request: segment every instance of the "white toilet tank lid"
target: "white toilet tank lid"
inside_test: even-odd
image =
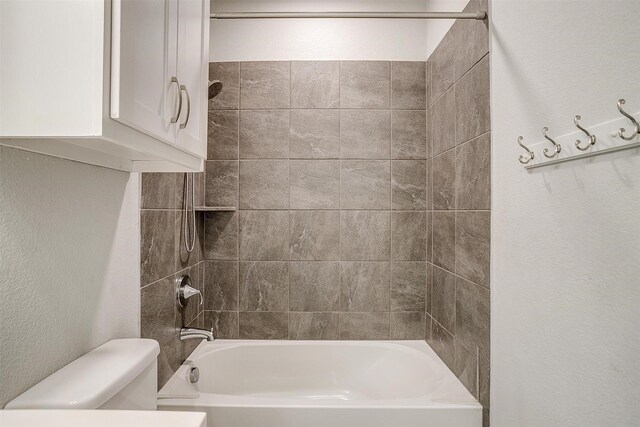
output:
[[[89,352],[65,366],[40,382],[7,404],[4,409],[96,409],[108,401],[130,383],[154,361],[159,353],[159,345],[155,340],[145,339],[117,339],[108,342]]]

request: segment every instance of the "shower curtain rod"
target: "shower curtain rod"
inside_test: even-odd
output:
[[[293,18],[352,18],[401,19],[463,19],[482,20],[486,18],[487,13],[482,10],[477,12],[377,12],[245,12],[211,13],[210,19],[270,19]]]

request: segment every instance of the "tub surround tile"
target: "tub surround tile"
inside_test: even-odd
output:
[[[291,209],[338,209],[340,202],[339,198],[340,190],[340,161],[334,160],[297,160],[289,162],[290,206]]]
[[[239,137],[239,156],[243,159],[263,159],[288,158],[289,154],[290,115],[289,110],[244,110],[240,112]]]
[[[204,241],[204,252],[203,257],[207,259],[234,260],[238,259],[238,212],[205,212]]]
[[[184,243],[185,241],[185,227],[183,215],[181,211],[176,211],[174,224],[175,228],[175,270],[183,269],[194,265],[200,262],[203,258],[204,244],[203,238],[204,230],[204,217],[201,215],[195,215],[195,239],[192,252],[187,251]],[[187,216],[190,225],[191,223],[190,216]]]
[[[467,141],[480,135],[490,130],[490,87],[489,56],[487,55],[479,62],[456,84],[455,93],[455,110],[456,118],[455,122],[456,126],[455,133],[457,144]]]
[[[340,110],[325,110],[315,109],[313,110],[291,110],[290,117],[290,129],[289,138],[290,150],[289,154],[290,158],[318,159],[322,158],[335,159],[340,157]]]
[[[253,109],[286,108],[290,108],[290,62],[286,61],[262,61],[258,62],[241,62],[241,77],[240,104],[242,109]]]
[[[191,175],[193,175],[194,194],[195,206],[205,206],[205,186],[206,172],[200,172],[198,173],[189,174],[189,203],[191,203],[191,194],[190,192],[192,180]],[[185,185],[185,179],[186,173],[174,173],[175,181],[175,209],[183,210],[184,196],[186,190]],[[206,167],[206,161],[205,163],[205,169]]]
[[[221,92],[215,98],[208,100],[209,110],[216,109],[216,110],[235,109],[239,109],[240,91],[240,62],[209,62],[209,80],[219,80],[223,85]]]
[[[239,312],[239,339],[288,339],[288,313],[284,312]]]
[[[239,114],[237,110],[216,110],[208,112],[207,157],[208,160],[219,160],[238,159],[239,135]]]
[[[392,212],[391,216],[392,224],[392,238],[391,251],[393,260],[418,261],[422,261],[426,260],[426,212]]]
[[[340,61],[291,61],[291,108],[340,108]]]
[[[434,266],[433,271],[433,276],[431,296],[432,307],[431,316],[450,333],[455,334],[456,330],[456,278],[452,273]]]
[[[388,260],[390,255],[391,221],[390,215],[388,211],[341,211],[341,260]]]
[[[289,216],[290,238],[290,260],[339,260],[340,256],[340,211],[310,210],[308,211],[291,211]]]
[[[433,113],[434,109],[432,105],[426,111],[426,118],[425,122],[426,132],[426,137],[425,146],[426,156],[428,159],[432,157],[434,153],[433,134],[434,123],[433,120]]]
[[[176,208],[175,197],[176,188],[175,183],[176,176],[172,173],[142,173],[141,184],[142,188],[141,209],[172,209]]]
[[[392,312],[390,315],[390,340],[420,340],[425,339],[425,312]]]
[[[450,89],[441,97],[434,104],[431,108],[431,113],[429,114],[431,134],[431,140],[433,155],[435,156],[454,147],[456,143],[456,125],[457,121],[456,116],[456,94],[454,89]]]
[[[238,329],[238,311],[213,311],[205,310],[203,316],[203,328],[209,330],[213,329],[213,334],[216,339],[238,339],[239,334]]]
[[[425,262],[393,262],[392,267],[390,305],[391,312],[425,312],[426,284],[426,266]]]
[[[383,312],[389,310],[389,300],[390,266],[388,262],[365,262],[359,261],[353,262],[343,261],[340,265],[340,310],[361,312],[366,311],[378,311]]]
[[[392,160],[391,164],[392,172],[392,209],[397,210],[423,210],[427,207],[426,184],[427,180],[426,175],[426,160]]]
[[[165,343],[175,337],[176,332],[174,315],[175,297],[175,285],[173,275],[141,288],[141,338],[147,338],[154,339],[160,343]]]
[[[391,166],[389,160],[343,160],[341,163],[341,194],[340,207],[343,209],[389,209],[391,204],[390,186],[391,180]]]
[[[426,312],[431,315],[432,314],[433,300],[433,271],[435,267],[432,263],[426,263],[426,295],[425,300],[426,304]]]
[[[240,262],[239,281],[239,311],[287,311],[289,304],[289,290],[288,263],[280,261],[276,262],[259,262],[252,261],[248,262]]]
[[[340,65],[340,108],[389,108],[390,102],[390,63],[386,61],[342,61]]]
[[[488,358],[490,354],[490,294],[488,289],[470,282],[458,277],[456,281],[456,338],[463,345],[468,348],[473,348],[477,347],[479,351],[483,356]]]
[[[456,148],[456,164],[455,168],[456,174],[456,208],[470,210],[487,210],[491,208],[491,201],[490,197],[491,189],[490,161],[491,153],[491,135],[488,133],[482,136],[461,145]]]
[[[174,226],[175,216],[175,211],[153,210],[142,210],[140,214],[141,242],[141,283],[143,286],[174,273],[175,271],[175,230]]]
[[[455,271],[456,263],[456,247],[455,243],[456,227],[456,223],[455,212],[440,212],[434,211],[432,214],[432,240],[433,264],[449,271]]]
[[[453,371],[455,358],[454,337],[447,331],[436,321],[432,319],[431,324],[431,331],[428,343],[431,347],[438,355],[451,371]]]
[[[454,339],[454,344],[455,356],[453,372],[469,392],[476,398],[478,398],[478,382],[477,374],[478,370],[477,361],[477,355],[475,349],[471,351],[462,346],[457,339]]]
[[[204,284],[204,310],[222,310],[231,311],[238,310],[238,261],[204,261],[204,268],[205,277]]]
[[[423,61],[395,61],[391,63],[391,109],[426,109],[426,63]]]
[[[240,211],[239,224],[239,256],[241,260],[289,260],[289,213],[286,211]]]
[[[341,143],[340,154],[343,159],[353,158],[376,159],[389,159],[391,147],[391,115],[389,110],[340,110],[340,133]]]
[[[394,110],[391,114],[391,157],[394,159],[424,159],[427,157],[425,140],[427,136],[426,119],[426,110]]]
[[[238,161],[232,160],[226,160],[224,161],[206,161],[205,170],[206,177],[205,188],[205,206],[237,206],[238,200]]]
[[[478,369],[479,373],[478,378],[478,397],[479,401],[484,407],[486,412],[485,415],[488,415],[488,409],[490,405],[490,366],[489,361],[479,357],[478,360]]]
[[[339,335],[341,340],[378,340],[389,339],[389,335],[390,321],[388,312],[355,312],[351,313],[339,313],[339,326],[340,330]]]
[[[325,312],[321,313],[311,312],[291,312],[289,315],[289,339],[294,340],[339,340],[339,314]]]
[[[339,310],[340,272],[340,262],[309,262],[299,261],[290,263],[289,272],[289,310],[293,311],[318,312],[334,312]]]
[[[449,30],[428,60],[431,64],[431,95],[434,101],[441,97],[455,82],[455,61],[456,45],[454,35],[452,31]]]
[[[289,209],[289,163],[285,160],[242,160],[240,163],[240,176],[239,205],[240,209]]]
[[[455,230],[455,258],[456,262],[455,266],[457,274],[478,284],[489,287],[490,251],[490,212],[486,211],[459,211],[456,213]]]
[[[425,341],[429,342],[431,338],[431,328],[432,320],[429,314],[427,312],[425,315],[425,333],[424,337]]]
[[[478,21],[476,20],[459,20],[454,23],[451,31],[454,33],[456,47],[454,59],[456,75],[456,79],[459,79],[483,57],[489,52],[489,39],[488,24],[487,20]],[[465,8],[465,11],[488,11],[488,0],[471,0]]]
[[[432,182],[433,196],[433,208],[436,210],[452,210],[455,208],[456,184],[456,150],[450,150],[433,158]]]

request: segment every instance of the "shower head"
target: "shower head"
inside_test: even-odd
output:
[[[222,83],[218,80],[211,80],[213,81],[209,81],[208,92],[208,99],[212,99],[218,95],[222,89]]]

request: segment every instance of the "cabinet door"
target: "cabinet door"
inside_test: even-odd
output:
[[[177,132],[177,147],[206,158],[206,123],[208,52],[204,51],[208,44],[204,37],[208,37],[208,0],[178,0],[178,49],[177,60],[178,78],[182,87],[183,107]]]
[[[179,88],[179,84],[171,78],[176,77],[177,25],[177,9],[178,5],[176,0],[113,0],[112,9],[111,115],[113,119],[162,141],[175,144],[175,135]]]

